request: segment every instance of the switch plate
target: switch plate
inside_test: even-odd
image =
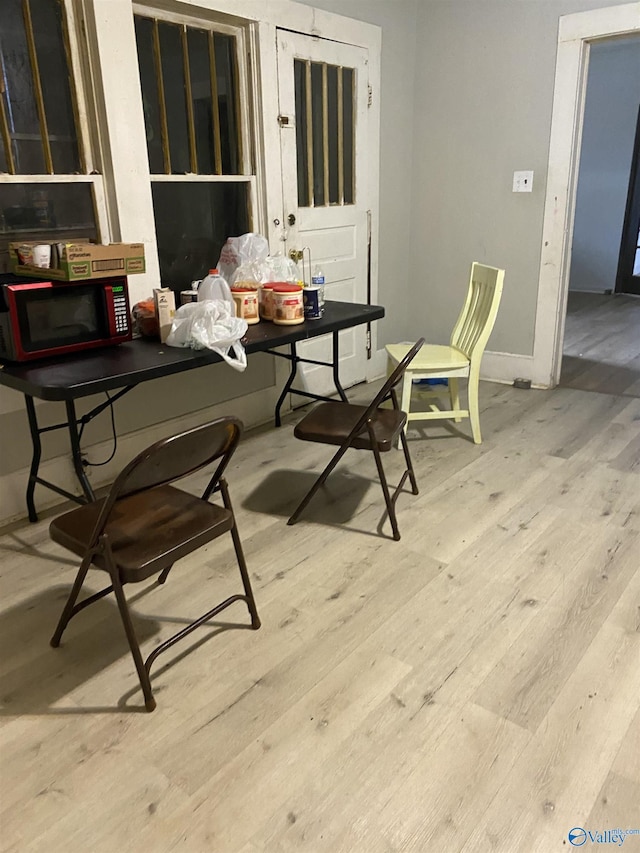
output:
[[[532,192],[533,179],[534,171],[515,171],[513,175],[513,192]]]

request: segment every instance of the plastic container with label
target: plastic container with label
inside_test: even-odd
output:
[[[284,283],[275,283],[272,288],[273,312],[273,323],[281,325],[289,325],[298,324],[304,322],[303,290],[299,285]]]
[[[260,318],[258,304],[258,290],[244,287],[235,286],[231,288],[231,293],[234,301],[236,316],[242,318],[249,324],[254,324],[259,322]]]
[[[204,301],[210,299],[228,299],[229,292],[229,288],[227,283],[223,276],[219,274],[218,269],[214,268],[209,270],[209,274],[203,279],[197,289],[197,301]]]
[[[304,312],[305,319],[310,320],[321,319],[324,313],[324,285],[319,286],[313,285],[304,288],[303,292]]]
[[[274,285],[272,282],[268,282],[261,285],[259,291],[259,312],[262,319],[269,321],[273,321],[273,296],[272,292]]]

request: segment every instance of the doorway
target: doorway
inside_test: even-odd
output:
[[[547,183],[544,214],[533,361],[533,381],[542,387],[553,387],[558,384],[562,358],[575,208],[577,176],[584,112],[584,103],[590,47],[595,40],[640,34],[640,1],[564,16],[560,18]]]
[[[629,184],[626,211],[623,230],[615,291],[640,296],[640,108],[639,106]]]
[[[325,279],[325,296],[330,300],[366,303],[368,299],[368,213],[370,206],[367,182],[368,140],[367,125],[368,95],[368,51],[364,48],[278,29],[277,39],[279,112],[283,207],[286,232],[286,252],[297,253],[301,273],[309,281],[314,269],[321,269]],[[348,387],[365,380],[367,356],[366,328],[359,326],[340,333],[340,374],[342,385]],[[317,394],[326,394],[334,390],[331,370],[313,365],[303,365],[300,377],[303,387]],[[301,357],[325,362],[331,360],[331,335],[299,345]]]
[[[638,108],[640,101],[640,37],[626,37],[597,41],[590,48],[578,176],[560,381],[560,386],[609,393],[627,393],[640,379],[637,362],[640,355],[640,306],[633,297],[616,292],[620,251],[632,167]]]

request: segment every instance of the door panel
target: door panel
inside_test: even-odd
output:
[[[640,110],[639,108],[629,184],[626,212],[624,222],[615,291],[621,293],[640,295]]]
[[[367,203],[367,144],[368,58],[364,49],[286,31],[278,31],[277,41],[284,221],[292,223],[288,227],[286,250],[304,250],[305,261],[310,256],[311,270],[320,265],[325,275],[325,299],[366,303],[368,266]],[[366,328],[359,327],[340,333],[340,375],[346,387],[366,379]],[[320,394],[334,391],[330,369],[304,364],[300,378],[301,386]],[[300,345],[300,355],[319,360],[330,360],[330,340],[328,336]],[[311,272],[305,270],[308,281]]]

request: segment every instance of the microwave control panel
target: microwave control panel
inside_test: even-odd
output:
[[[124,294],[113,293],[113,302],[115,318],[115,326],[116,334],[127,334],[129,330],[129,321],[127,300]]]
[[[106,285],[105,290],[111,335],[115,338],[129,340],[131,337],[131,322],[129,314],[129,304],[126,280],[117,279]]]

